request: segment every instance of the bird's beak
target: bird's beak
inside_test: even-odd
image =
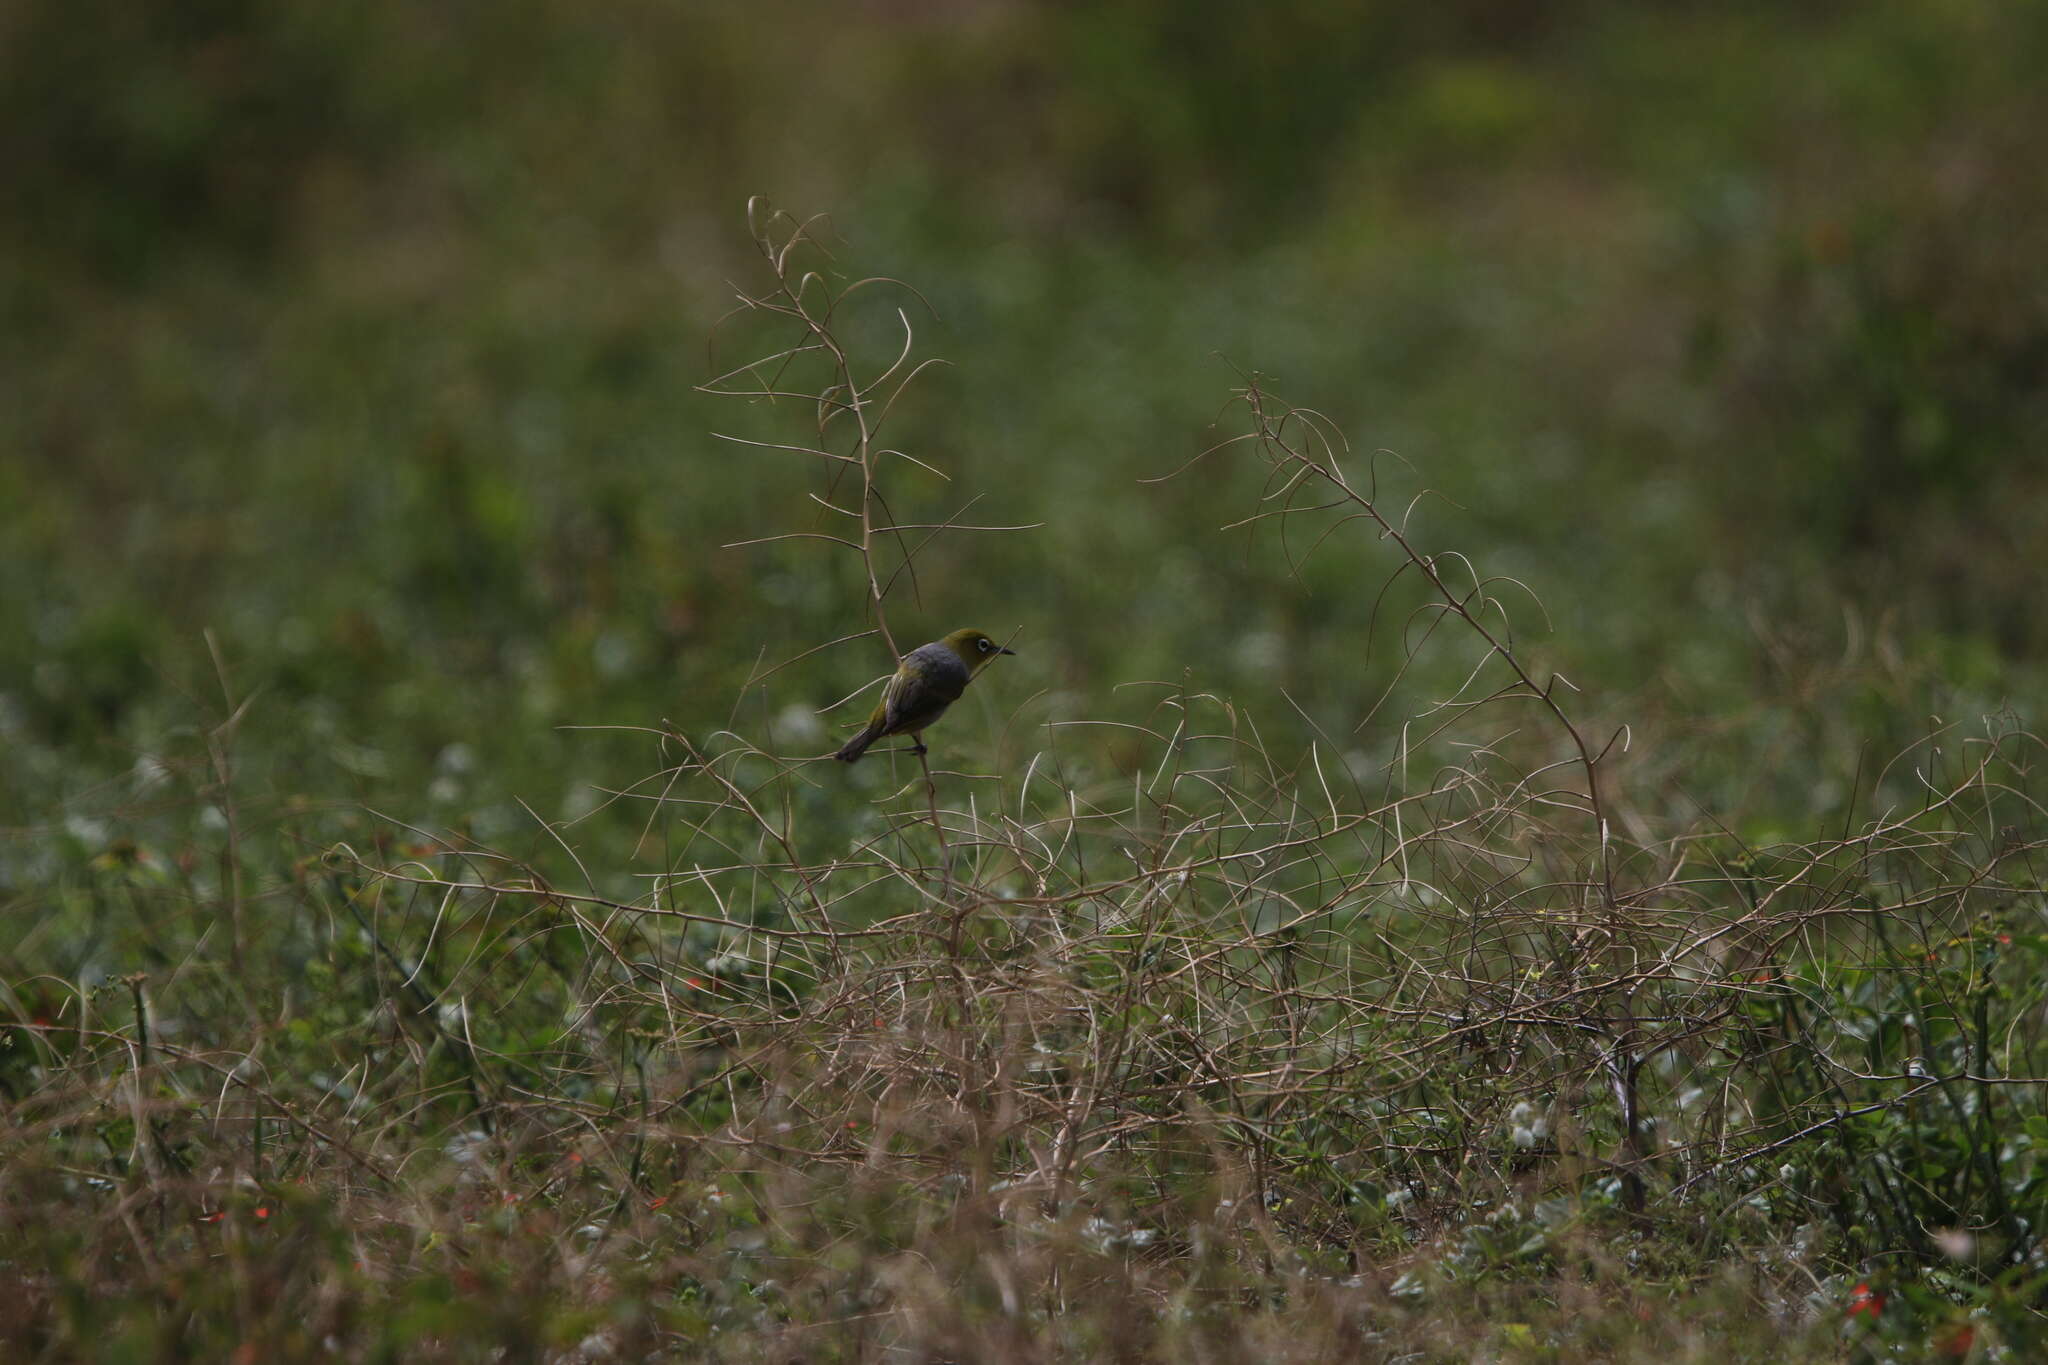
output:
[[[1015,655],[1016,651],[1006,647],[999,647],[997,653],[1004,655]]]

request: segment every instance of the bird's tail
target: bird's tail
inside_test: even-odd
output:
[[[879,725],[870,725],[850,739],[832,755],[833,759],[851,764],[859,759],[869,746],[883,735],[883,727]]]

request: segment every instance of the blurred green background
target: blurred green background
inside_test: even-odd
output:
[[[1368,771],[1392,741],[1347,733],[1396,671],[1400,619],[1373,621],[1388,549],[1352,527],[1292,576],[1275,537],[1216,529],[1256,508],[1259,473],[1241,461],[1189,482],[1143,485],[1201,450],[1241,367],[1339,422],[1405,509],[1426,549],[1458,548],[1541,595],[1519,627],[1603,719],[1635,725],[1630,802],[1648,813],[1790,823],[1839,813],[1857,768],[1942,722],[2038,709],[2048,621],[2039,604],[2048,504],[2048,192],[2037,141],[2048,120],[2048,7],[1962,0],[1856,4],[1085,4],[303,3],[298,0],[14,0],[0,9],[0,643],[0,897],[35,907],[60,861],[128,845],[186,860],[224,790],[205,738],[231,710],[203,633],[212,631],[241,718],[226,778],[252,824],[304,809],[303,839],[348,835],[355,805],[539,852],[549,843],[513,798],[559,818],[655,766],[651,742],[564,725],[727,725],[819,752],[804,717],[884,667],[871,641],[814,656],[734,704],[753,671],[865,624],[854,566],[812,541],[726,551],[724,541],[815,527],[816,471],[709,435],[801,440],[804,416],[704,397],[713,322],[762,275],[743,217],[749,195],[833,219],[838,269],[907,279],[930,300],[919,343],[953,363],[919,387],[893,438],[955,479],[899,478],[897,515],[927,521],[979,496],[973,519],[1043,530],[940,540],[894,620],[906,644],[972,621],[1023,650],[956,742],[1027,755],[1049,714],[1143,717],[1156,693],[1119,684],[1184,678],[1240,700],[1283,754],[1320,724]],[[642,813],[578,826],[586,854],[626,865]],[[894,341],[863,323],[877,369]]]

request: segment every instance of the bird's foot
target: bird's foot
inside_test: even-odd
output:
[[[926,745],[921,742],[913,744],[911,751],[914,755],[922,757],[927,754],[928,750]]]

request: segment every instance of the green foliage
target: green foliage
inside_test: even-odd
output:
[[[1347,16],[1320,5],[897,8],[616,6],[30,4],[0,20],[0,146],[15,192],[0,239],[0,882],[0,1241],[0,1354],[10,1359],[1342,1359],[2027,1358],[2038,1350],[2048,1126],[2037,743],[2044,637],[2030,557],[2042,538],[2043,182],[2026,174],[2048,32],[2035,8],[1924,1],[1861,11],[1464,3]],[[971,618],[1022,650],[949,715],[932,786],[899,754],[817,780],[805,768],[887,659],[858,633],[884,618],[907,645]],[[799,287],[857,359],[741,370],[739,404],[694,386],[791,340],[731,222],[756,189],[840,215]],[[857,448],[833,405],[887,368],[908,328],[916,355],[947,355]],[[857,556],[785,533],[845,535],[851,508],[907,530]],[[861,474],[706,434],[860,452]],[[1332,401],[1329,421],[1285,410],[1253,371]],[[846,288],[869,271],[912,278],[923,294]],[[1254,438],[1155,484],[1222,435]]]

